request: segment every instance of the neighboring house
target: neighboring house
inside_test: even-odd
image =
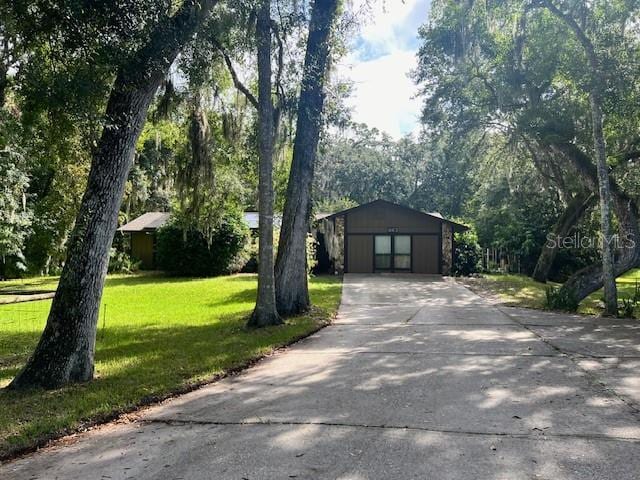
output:
[[[318,251],[317,255],[319,265],[328,260],[332,265],[331,271],[353,273],[399,272],[450,275],[453,263],[454,244],[453,233],[468,230],[466,226],[446,219],[436,213],[425,213],[403,206],[382,200],[377,200],[366,204],[329,215],[317,225]]]
[[[245,222],[253,234],[257,234],[259,226],[259,212],[247,211],[249,212],[244,212],[244,218]],[[282,219],[282,215],[276,213],[273,218],[274,224],[274,228],[278,229],[281,227]]]
[[[170,213],[164,212],[148,212],[122,226],[117,231],[131,235],[130,252],[132,257],[141,262],[141,268],[145,270],[151,270],[156,268],[155,259],[155,244],[156,246],[155,234],[156,230],[166,224],[170,217]],[[244,212],[244,218],[245,222],[253,234],[257,234],[258,228],[258,220],[259,216],[258,212]],[[281,224],[281,215],[274,215],[274,227],[279,228]]]
[[[130,234],[131,238],[130,247],[130,255],[137,260],[141,262],[140,268],[147,270],[155,268],[155,234],[156,230],[164,225],[170,219],[170,214],[166,212],[148,212],[120,227],[118,231],[125,233]]]

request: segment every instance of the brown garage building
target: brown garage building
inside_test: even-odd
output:
[[[400,272],[430,274],[450,274],[453,261],[453,232],[467,230],[465,226],[446,219],[436,213],[424,213],[407,207],[382,200],[378,200],[333,214],[325,218],[318,227],[321,249],[325,249],[336,270],[352,273]]]

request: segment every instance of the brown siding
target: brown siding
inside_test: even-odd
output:
[[[439,237],[436,235],[415,235],[413,238],[413,273],[434,274],[438,274],[440,269],[440,252]]]
[[[373,273],[373,236],[369,235],[349,235],[347,239],[347,258],[348,266],[347,271],[350,273]]]
[[[441,223],[438,219],[426,216],[417,211],[413,211],[399,206],[383,203],[375,203],[365,207],[347,213],[347,233],[387,233],[390,229],[397,229],[396,233],[440,233]]]
[[[131,254],[134,259],[141,261],[141,269],[151,269],[155,268],[153,254],[153,249],[154,235],[143,232],[135,232],[131,234]]]

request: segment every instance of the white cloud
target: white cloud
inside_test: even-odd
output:
[[[366,61],[354,61],[349,67],[349,60],[342,65],[342,75],[350,79],[353,83],[353,93],[347,103],[353,110],[352,119],[359,123],[365,123],[387,133],[396,138],[412,132],[416,129],[421,106],[420,100],[413,98],[418,89],[406,74],[415,67],[416,61],[414,51],[395,51],[380,57]]]
[[[375,47],[384,48],[397,44],[402,25],[409,23],[411,14],[419,3],[425,3],[420,0],[379,0],[370,5],[369,9],[370,15],[365,17],[364,24],[361,28],[360,36],[363,41]],[[363,0],[354,1],[354,9],[362,9],[367,10]]]
[[[395,138],[417,130],[422,100],[414,98],[418,89],[407,75],[416,67],[417,35],[417,28],[426,21],[430,0],[352,0],[352,10],[356,12],[363,10],[368,11],[369,15],[363,15],[363,24],[358,36],[354,41],[352,53],[341,63],[338,72],[340,76],[353,81],[353,94],[347,103],[353,109],[352,117],[354,121],[367,124],[389,134]]]

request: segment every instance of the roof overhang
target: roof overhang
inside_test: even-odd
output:
[[[443,223],[451,224],[454,232],[462,232],[467,231],[470,227],[445,218],[441,214],[427,213],[399,204],[380,199],[370,202],[325,216],[324,219],[330,219],[341,216],[360,209],[376,204],[384,204],[389,205],[418,213],[425,216]]]
[[[118,231],[126,233],[145,232],[152,232],[166,224],[170,217],[170,213],[166,212],[147,212],[124,225],[119,228]]]

